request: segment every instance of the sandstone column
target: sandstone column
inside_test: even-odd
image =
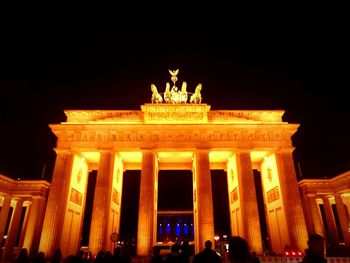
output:
[[[32,256],[33,254],[37,252],[39,243],[41,226],[42,226],[43,214],[45,206],[45,200],[43,197],[37,196],[33,196],[31,207],[30,209],[28,221],[24,239],[23,246],[23,247],[28,249],[28,254]]]
[[[323,200],[324,208],[326,219],[327,224],[328,228],[328,233],[327,237],[328,239],[328,243],[332,244],[333,245],[338,245],[339,240],[337,230],[335,221],[331,205],[329,200],[328,197],[325,196],[321,199]]]
[[[195,168],[197,199],[197,213],[194,215],[198,217],[194,221],[198,223],[195,226],[195,231],[197,231],[198,240],[195,240],[196,246],[201,251],[204,247],[204,242],[207,240],[211,240],[213,244],[215,244],[214,237],[215,236],[214,229],[213,200],[212,202],[212,189],[210,168],[209,161],[209,150],[197,149],[195,156]]]
[[[347,214],[346,208],[343,202],[342,198],[340,194],[336,194],[335,197],[336,207],[342,232],[344,241],[346,245],[350,245],[350,232],[348,231],[350,222],[349,221],[346,212]]]
[[[151,255],[152,251],[152,247],[154,244],[154,223],[156,215],[154,213],[156,209],[155,204],[155,184],[156,162],[155,154],[150,150],[144,150],[142,158],[142,167],[140,183],[139,209],[138,218],[137,248],[137,256],[144,256]]]
[[[19,226],[20,221],[22,212],[23,204],[23,200],[19,198],[16,201],[16,203],[9,227],[7,238],[5,245],[4,254],[4,259],[6,260],[10,260],[12,256],[14,247],[15,248],[18,231],[20,231]]]
[[[8,218],[11,202],[11,197],[9,196],[4,196],[3,199],[2,205],[0,213],[0,244],[2,244],[4,233],[6,225]]]
[[[299,187],[297,181],[294,164],[292,153],[292,149],[285,149],[275,153],[276,157],[278,173],[284,210],[285,210],[291,244],[290,245],[298,250],[303,251],[307,246],[308,235],[299,191]]]
[[[21,248],[23,247],[23,243],[26,233],[28,222],[29,216],[31,209],[31,203],[29,204],[27,204],[25,212],[24,220],[23,221],[22,228],[19,241],[18,246],[16,247]]]
[[[243,230],[243,236],[248,243],[251,250],[259,254],[263,252],[261,233],[258,208],[257,204],[256,191],[252,166],[251,160],[249,152],[237,152],[236,155],[236,163],[238,175],[238,184],[240,204],[241,214],[242,218]]]
[[[306,196],[310,214],[308,215],[311,220],[311,232],[319,234],[325,237],[325,232],[323,226],[322,220],[319,207],[315,198],[315,196]]]
[[[60,243],[68,196],[69,194],[70,180],[74,156],[72,152],[68,150],[56,150],[57,155],[52,181],[50,187],[44,222],[40,241],[39,250],[45,253],[45,255],[49,257],[53,255],[54,251],[60,246]]]
[[[108,228],[108,223],[110,208],[111,201],[111,197],[113,174],[114,158],[115,154],[111,151],[100,151],[100,159],[95,188],[93,206],[91,222],[89,242],[89,249],[92,253],[96,255],[100,250],[105,250],[106,248],[107,240],[109,240],[109,236],[107,232]]]

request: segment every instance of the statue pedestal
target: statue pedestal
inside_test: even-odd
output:
[[[141,105],[141,109],[144,115],[144,124],[175,124],[179,123],[184,124],[199,124],[208,122],[208,113],[210,109],[210,105],[204,104],[145,104]]]

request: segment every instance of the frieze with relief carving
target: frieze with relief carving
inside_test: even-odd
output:
[[[214,110],[208,112],[208,118],[209,122],[227,122],[227,123],[243,121],[247,121],[270,122],[282,122],[282,117],[284,113],[285,112],[281,110],[279,111],[261,111],[263,110],[255,111],[251,111],[245,110],[247,111],[231,110]]]
[[[141,106],[142,111],[144,114],[144,124],[163,124],[167,123],[171,124],[178,123],[207,123],[208,119],[207,114],[210,109],[210,106],[205,104],[184,105],[174,104],[146,104]]]
[[[221,142],[282,142],[289,143],[291,142],[290,138],[291,134],[287,131],[259,131],[251,132],[244,130],[234,130],[232,131],[191,131],[187,132],[181,131],[156,131],[152,132],[148,131],[103,131],[99,132],[87,131],[76,132],[70,131],[61,133],[59,137],[59,143],[68,142],[79,142],[92,143],[99,142],[103,143],[126,142],[143,142],[147,143],[156,142],[176,142],[174,143],[183,142],[214,142],[212,143]]]
[[[67,110],[64,111],[67,118],[67,123],[76,123],[99,122],[103,121],[107,122],[126,123],[139,123],[143,122],[143,114],[141,111],[129,110],[131,111],[123,110],[111,110],[107,111],[101,110],[86,110],[82,111],[76,110],[71,111]]]

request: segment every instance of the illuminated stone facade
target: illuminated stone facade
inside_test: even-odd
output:
[[[340,243],[345,243],[345,245],[350,246],[350,171],[349,171],[331,179],[305,179],[300,181],[299,184],[301,191],[304,210],[305,214],[307,215],[306,220],[308,231],[318,233],[326,237],[328,242],[332,245],[337,245]]]
[[[211,110],[208,104],[166,104],[143,104],[140,110],[131,111],[85,110],[65,111],[67,122],[49,125],[58,138],[56,151],[57,155],[43,227],[39,250],[51,255],[56,248],[60,247],[64,255],[74,254],[79,247],[85,206],[88,172],[92,170],[98,170],[93,205],[89,243],[89,250],[96,254],[100,250],[110,250],[114,247],[108,236],[113,232],[119,232],[121,201],[115,202],[116,197],[122,198],[122,173],[127,170],[141,170],[139,215],[138,222],[137,255],[151,255],[151,248],[156,242],[158,170],[192,170],[194,203],[193,207],[195,247],[197,252],[202,249],[206,240],[211,240],[214,244],[214,221],[210,169],[221,169],[227,171],[231,233],[246,238],[252,250],[261,253],[263,249],[253,172],[257,168],[261,174],[270,245],[275,253],[282,252],[286,244],[301,250],[305,249],[307,238],[307,231],[292,156],[293,148],[291,138],[298,128],[298,124],[290,124],[282,121],[283,111]]]
[[[5,243],[3,255],[2,259],[11,261],[14,248],[20,248],[24,247],[28,249],[29,254],[32,255],[37,252],[39,244],[42,225],[46,202],[46,198],[50,185],[47,181],[32,180],[14,180],[0,174],[0,244]]]

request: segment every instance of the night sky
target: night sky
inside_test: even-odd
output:
[[[203,102],[211,105],[212,109],[285,109],[284,121],[302,124],[293,139],[295,148],[295,161],[300,163],[303,178],[328,178],[350,169],[349,111],[350,107],[348,101],[350,48],[347,39],[348,23],[342,13],[342,7],[324,6],[267,6],[245,9],[215,5],[181,6],[174,1],[171,6],[141,6],[136,3],[132,6],[92,5],[82,1],[66,4],[62,1],[2,1],[0,11],[0,91],[0,171],[14,178],[29,179],[40,179],[44,168],[44,179],[50,180],[54,161],[55,138],[47,124],[65,121],[63,109],[140,109],[140,105],[150,102],[151,93],[150,84],[154,83],[162,92],[166,82],[171,80],[167,69],[180,68],[179,82],[188,81],[188,91],[193,92],[196,85],[201,81]]]

